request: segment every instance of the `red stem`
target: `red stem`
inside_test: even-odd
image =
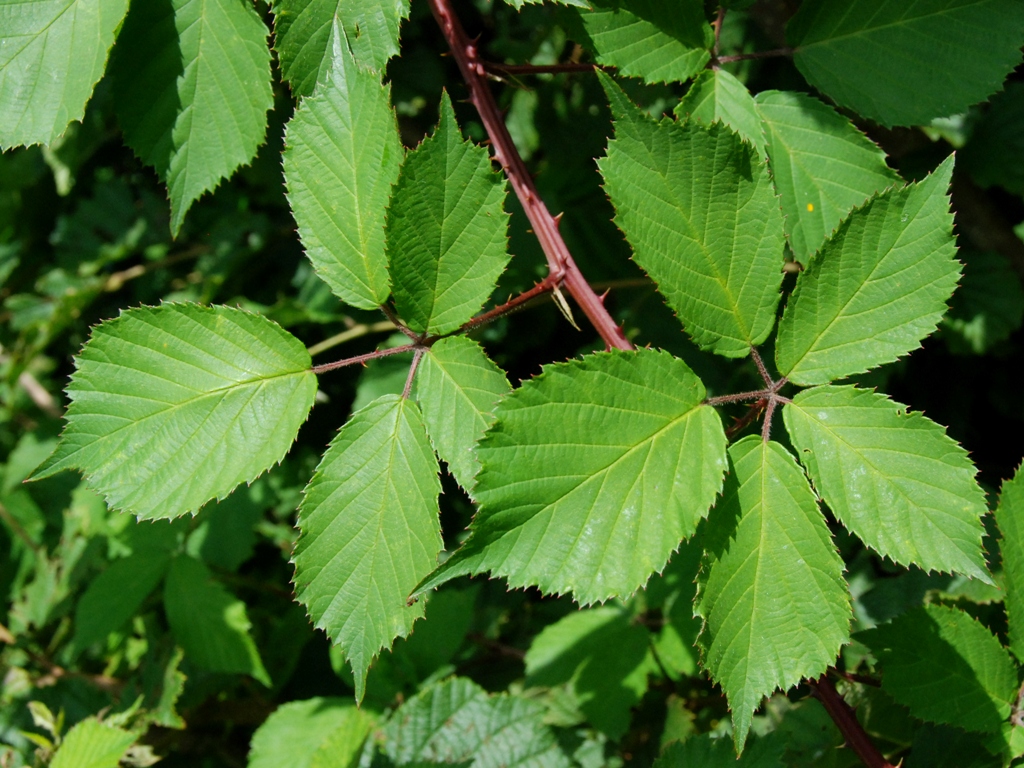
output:
[[[727,56],[722,56],[715,59],[719,64],[754,59],[774,57],[792,56],[795,50],[786,46],[785,48],[775,49],[767,51],[754,52]]]
[[[348,366],[367,362],[379,358],[401,353],[421,349],[422,345],[418,343],[383,349],[372,352],[312,367],[312,372],[318,374]]]
[[[820,701],[843,735],[847,744],[858,756],[867,768],[895,768],[879,751],[861,725],[852,709],[839,694],[826,673],[815,681],[810,681],[810,686],[815,695]]]
[[[516,149],[488,85],[486,67],[478,57],[475,43],[468,38],[448,0],[430,0],[431,9],[447,41],[470,92],[470,100],[476,108],[490,138],[496,159],[505,172],[524,209],[546,257],[550,273],[560,279],[609,348],[630,350],[634,348],[604,306],[602,300],[591,288],[575,263],[558,231],[558,225],[540,198],[525,164]]]

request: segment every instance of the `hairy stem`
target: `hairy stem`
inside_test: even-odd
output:
[[[853,710],[839,694],[830,678],[826,674],[809,683],[813,693],[820,701],[843,735],[847,744],[858,756],[867,768],[895,768],[884,757],[874,744],[857,719]]]
[[[475,43],[469,39],[451,6],[450,0],[430,0],[431,9],[447,41],[470,92],[470,100],[476,108],[491,141],[495,158],[505,172],[524,209],[546,257],[550,273],[559,278],[608,347],[629,350],[634,348],[604,306],[602,300],[590,287],[574,261],[559,232],[557,223],[540,198],[525,164],[516,149],[489,87],[486,66],[479,60]]]
[[[517,296],[510,298],[507,302],[477,316],[464,323],[461,327],[450,335],[464,333],[523,308],[530,301],[557,288],[558,281],[554,276],[550,275],[544,280]]]
[[[421,346],[416,349],[402,393],[402,398],[407,399],[409,397],[417,368],[427,348]]]
[[[377,350],[376,351],[312,367],[312,372],[318,374],[357,364],[361,364],[376,359],[396,354],[422,349],[422,344],[418,343],[414,343],[395,347]]]

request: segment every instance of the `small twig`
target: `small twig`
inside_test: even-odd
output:
[[[416,349],[402,393],[402,399],[408,399],[412,386],[417,368],[426,350],[423,346]]]
[[[155,270],[165,268],[179,262],[195,258],[209,251],[209,246],[200,244],[161,260],[133,266],[127,269],[110,274],[103,286],[103,291],[108,292],[117,291],[127,282]]]
[[[521,661],[525,659],[526,654],[523,650],[500,642],[487,637],[483,634],[474,632],[467,635],[467,639],[476,644],[487,648],[503,656]]]
[[[358,324],[353,327],[328,338],[308,348],[309,356],[314,356],[345,342],[370,334],[386,332],[395,330],[397,326],[390,319],[371,324]]]
[[[411,351],[422,348],[422,344],[418,342],[417,343],[382,349],[361,355],[312,367],[312,372],[318,374],[357,364],[361,364],[376,359],[392,355]]]
[[[17,519],[10,513],[2,503],[0,503],[0,517],[23,543],[38,556],[42,552],[39,545],[33,541],[27,532]]]
[[[874,744],[857,719],[854,711],[838,693],[829,677],[826,673],[816,680],[808,682],[812,691],[822,704],[843,735],[847,744],[858,756],[867,768],[896,768],[888,762]]]
[[[720,46],[720,39],[722,27],[726,10],[724,6],[720,6],[717,15],[715,22],[711,23],[714,29],[714,40],[713,57],[717,62]]]
[[[18,384],[29,396],[35,405],[48,415],[55,418],[59,418],[62,414],[62,412],[55,402],[52,396],[29,371],[24,371],[18,375]]]
[[[510,299],[505,303],[475,317],[465,323],[458,329],[450,334],[445,334],[444,336],[464,333],[521,309],[530,301],[546,293],[550,292],[557,286],[558,281],[550,275],[542,281],[526,291]],[[432,342],[435,339],[427,339]]]
[[[751,355],[766,386],[770,391],[775,383],[769,374],[765,365],[759,353],[755,347],[751,347]]]
[[[767,400],[762,399],[752,404],[745,415],[735,421],[733,425],[726,430],[726,436],[730,440],[752,422],[756,420],[767,404]]]
[[[767,399],[773,392],[769,389],[758,390],[729,395],[725,395],[708,398],[704,401],[704,404],[714,406],[729,404],[733,403],[748,402]]]
[[[418,335],[403,324],[401,322],[391,307],[386,304],[383,304],[379,307],[391,323],[402,333],[412,340],[413,342],[418,343],[422,341],[422,337]]]
[[[794,49],[787,47],[767,51],[755,52],[718,57],[712,60],[720,64],[746,60],[763,58],[793,56]]]

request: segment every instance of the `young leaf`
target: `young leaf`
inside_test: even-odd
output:
[[[632,615],[621,606],[605,606],[575,612],[548,626],[534,639],[525,657],[527,687],[540,686],[553,687],[570,684],[588,721],[611,739],[618,741],[629,728],[631,708],[636,705],[647,690],[647,675],[657,670],[650,648],[650,634],[646,628],[633,622]]]
[[[466,491],[471,493],[479,466],[475,453],[475,447],[493,420],[493,412],[498,400],[511,389],[504,374],[487,356],[477,343],[463,336],[455,336],[436,342],[422,359],[416,377],[416,393],[428,434],[437,453],[448,465],[453,476]]]
[[[335,437],[306,489],[297,520],[301,534],[294,551],[296,597],[307,609],[317,626],[341,647],[354,672],[357,700],[362,700],[368,666],[381,649],[390,647],[394,638],[408,636],[414,621],[423,615],[422,604],[407,604],[408,593],[434,568],[442,545],[438,515],[438,465],[414,402],[387,394],[353,415]]]
[[[987,628],[967,614],[953,608],[936,605],[925,605],[900,616],[892,622],[858,634],[857,638],[871,649],[882,670],[882,688],[898,702],[908,708],[915,717],[932,722],[950,724],[969,731],[996,733],[1010,714],[1018,686],[1016,669],[1009,654]]]
[[[164,602],[167,619],[176,641],[183,649],[190,660],[198,666],[212,672],[247,674],[270,688],[271,683],[249,631],[251,626],[246,614],[245,603],[235,598],[217,581],[202,562],[188,556],[179,556],[172,561],[164,587]]]
[[[947,193],[954,160],[951,156],[923,181],[883,193],[852,213],[841,225],[800,278],[780,321],[775,357],[780,371],[795,383],[805,385],[819,384],[857,373],[894,360],[916,348],[922,339],[935,329],[960,276]]]
[[[590,0],[591,10],[579,10],[570,31],[587,48],[593,51],[599,64],[617,67],[621,75],[642,78],[648,83],[685,81],[701,71],[710,59],[709,49],[714,45],[714,34],[704,15],[703,3],[698,0]]]
[[[875,551],[903,565],[914,564],[927,571],[957,572],[990,582],[982,550],[982,516],[986,512],[985,495],[974,479],[976,470],[964,450],[946,435],[943,428],[919,413],[908,413],[906,407],[878,393],[849,387],[823,386],[799,392],[784,409],[785,423],[801,462],[805,465],[819,493],[842,523]]]
[[[164,576],[171,559],[166,553],[135,554],[115,561],[89,585],[75,607],[74,637],[71,643],[77,653],[83,651],[95,643],[106,639],[109,634],[117,630],[131,618]]]
[[[1024,34],[1024,5],[1016,0],[918,0],[910,4],[899,0],[815,0],[804,3],[788,25],[787,38],[795,49],[794,62],[808,82],[845,107],[886,126],[926,124],[934,118],[958,114],[997,91],[1008,73],[1021,61],[1020,49]],[[908,83],[913,93],[908,99]]]
[[[996,513],[996,520],[1001,536],[1000,550],[1005,582],[1005,604],[1009,627],[1010,648],[1019,660],[1024,659],[1024,473],[1018,469],[1014,478],[1003,483]]]
[[[752,713],[775,688],[788,689],[804,678],[819,676],[835,660],[841,645],[849,640],[850,598],[843,577],[843,566],[809,484],[792,455],[779,444],[751,436],[729,447],[732,468],[722,500],[717,504],[705,528],[706,561],[701,575],[696,610],[705,621],[700,638],[705,667],[724,690],[732,710],[735,742],[741,750],[750,728]]]
[[[705,127],[691,121],[681,125],[671,120],[655,121],[643,115],[610,78],[599,72],[615,118],[615,139],[608,144],[607,157],[599,161],[607,191],[617,210],[616,221],[635,250],[634,259],[652,277],[697,344],[725,356],[741,357],[767,337],[774,323],[782,276],[783,222],[768,174],[752,147],[720,123]]]
[[[636,352],[609,352],[543,368],[543,372],[500,402],[496,422],[477,449],[483,468],[477,479],[476,496],[480,506],[468,542],[417,588],[418,594],[458,575],[488,571],[507,578],[511,586],[535,585],[548,594],[570,592],[583,605],[632,593],[663,567],[681,540],[691,536],[719,491],[725,467],[725,437],[720,419],[711,407],[702,405],[706,389],[684,362],[661,351],[643,350]]]
[[[282,75],[291,85],[295,98],[311,95],[331,67],[331,54],[335,44],[335,23],[339,21],[356,60],[365,67],[382,72],[388,60],[398,52],[400,22],[409,16],[409,0],[279,0],[272,5],[274,16],[275,46],[280,59]]]
[[[488,150],[467,141],[463,141],[449,97],[444,92],[440,109],[440,121],[436,132],[407,156],[392,194],[385,227],[387,253],[396,309],[412,330],[440,335],[456,330],[484,305],[510,258],[507,249],[508,214],[504,213],[505,182],[492,168]]]
[[[171,230],[176,236],[192,203],[240,166],[251,161],[266,133],[266,113],[273,105],[267,29],[252,6],[232,0],[170,0],[166,2],[134,2],[119,35],[113,63],[116,102],[125,140],[143,162],[153,166],[168,188],[171,206]]]
[[[885,164],[885,154],[847,119],[817,99],[799,93],[767,90],[756,97],[756,110],[763,124],[773,181],[780,197],[789,241],[797,260],[806,265],[841,221],[856,206],[862,205],[874,194],[898,183],[900,177]]]
[[[753,98],[744,84],[723,69],[706,69],[696,76],[690,88],[674,109],[674,114],[681,123],[689,117],[706,126],[716,122],[724,123],[742,138],[757,148],[760,157],[765,157],[765,137]]]
[[[35,476],[37,480],[68,468],[81,468],[91,486],[103,493],[113,508],[134,512],[141,518],[166,518],[194,512],[211,499],[224,497],[240,482],[250,482],[283,458],[312,405],[317,386],[309,355],[299,341],[267,318],[237,309],[183,304],[166,304],[159,307],[138,307],[97,326],[80,354],[67,393],[72,402],[66,413],[67,425],[56,450]]]
[[[76,724],[65,736],[50,765],[51,768],[118,768],[129,747],[134,743],[137,734],[105,724],[94,717],[89,717]]]
[[[49,144],[62,135],[70,122],[82,119],[87,102],[106,65],[107,54],[115,38],[115,33],[128,8],[128,0],[66,0],[62,2],[0,3],[0,151],[19,145]]]
[[[395,116],[390,104],[390,87],[382,85],[379,74],[360,68],[349,49],[347,40],[335,21],[332,62],[326,81],[311,98],[304,98],[287,127],[283,160],[288,194],[303,245],[317,272],[343,301],[362,309],[376,309],[390,294],[384,242],[384,225],[386,208],[401,165],[402,153]]]
[[[560,748],[553,733],[544,723],[545,707],[528,699],[504,695],[490,696],[474,682],[464,678],[454,677],[421,692],[398,709],[385,727],[382,743],[384,753],[396,765],[436,763],[464,763],[475,768],[528,768],[533,765],[548,768],[568,768],[573,764]]]
[[[310,699],[289,702],[278,707],[253,734],[247,768],[313,768],[319,751],[328,746],[336,749],[333,762],[326,765],[348,768],[358,754],[373,723],[371,718],[365,711],[352,706],[351,701],[338,698],[315,697]]]

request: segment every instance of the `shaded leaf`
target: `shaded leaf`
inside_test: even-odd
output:
[[[938,424],[877,393],[852,387],[822,386],[800,392],[783,410],[786,426],[801,462],[805,465],[816,489],[842,523],[875,551],[903,565],[914,564],[927,571],[958,572],[990,582],[982,550],[982,516],[987,510],[984,493],[975,480],[976,469],[965,452]]]
[[[317,385],[308,354],[300,342],[267,318],[238,309],[182,304],[135,308],[94,328],[91,337],[76,360],[77,368],[66,391],[72,402],[66,413],[67,425],[56,450],[34,477],[43,478],[70,467],[81,469],[92,486],[103,493],[112,507],[133,512],[142,518],[172,517],[197,510],[209,500],[226,496],[238,483],[251,481],[283,458],[312,405]]]
[[[700,577],[696,609],[705,621],[700,638],[705,669],[721,684],[732,710],[736,745],[741,750],[750,728],[752,714],[764,698],[778,688],[786,691],[802,679],[821,675],[835,660],[841,645],[849,640],[850,599],[843,577],[843,565],[807,480],[794,459],[781,445],[751,435],[730,447],[729,454],[733,470],[728,476],[722,500],[717,504],[705,528],[706,559]]]
[[[693,121],[681,125],[668,119],[657,122],[643,115],[608,77],[599,72],[615,118],[615,139],[608,144],[607,157],[599,161],[607,191],[617,211],[616,222],[633,247],[635,260],[653,279],[697,345],[733,358],[747,355],[751,346],[764,342],[774,323],[782,276],[783,222],[768,174],[752,147],[720,123],[705,127]]]
[[[390,647],[394,638],[408,636],[414,621],[423,615],[423,605],[407,603],[408,594],[433,569],[442,546],[438,516],[438,466],[415,403],[387,394],[355,414],[336,435],[308,486],[299,511],[298,526],[301,533],[293,554],[296,597],[306,607],[315,624],[341,647],[354,672],[357,701],[363,698],[367,668],[381,649]]]
[[[135,734],[103,723],[94,717],[89,717],[76,724],[66,735],[50,764],[51,768],[118,768],[121,759],[135,740]]]
[[[488,357],[477,343],[463,336],[456,336],[436,342],[422,359],[416,378],[416,393],[430,439],[439,456],[447,463],[452,474],[467,492],[472,492],[479,465],[475,452],[477,444],[493,421],[493,412],[498,401],[510,388],[504,373]]]
[[[1014,477],[1003,482],[995,517],[1001,536],[1000,548],[1005,586],[1005,605],[1008,619],[1010,648],[1019,660],[1024,659],[1024,474],[1019,468]]]
[[[681,540],[692,535],[720,488],[725,467],[725,437],[720,419],[711,407],[702,405],[705,388],[684,362],[664,352],[645,350],[634,352],[608,352],[545,367],[542,373],[502,400],[496,412],[497,420],[477,449],[483,466],[475,491],[479,506],[468,542],[416,589],[418,594],[458,575],[488,571],[515,586],[535,585],[547,593],[569,592],[583,604],[631,594],[663,567]]]
[[[126,142],[144,163],[152,166],[168,187],[171,206],[171,230],[176,236],[192,203],[254,157],[265,136],[268,110],[273,106],[267,29],[252,6],[235,0],[150,0],[133,4],[122,28],[112,67],[118,115]]]
[[[1019,195],[1024,195],[1024,133],[1019,129],[1024,120],[1024,83],[1008,83],[1005,91],[997,94],[992,99],[989,108],[971,134],[970,140],[960,154],[960,161],[978,183],[985,188],[997,185]]]
[[[715,738],[706,732],[687,739],[683,742],[674,742],[668,745],[654,764],[653,768],[733,768],[784,768],[782,757],[784,742],[774,734],[754,740],[738,759],[731,740],[724,738]]]
[[[716,122],[724,123],[742,138],[756,147],[761,158],[765,155],[765,137],[754,100],[746,86],[730,73],[722,69],[706,69],[698,74],[687,92],[674,109],[674,113],[680,123],[689,117],[706,126]]]
[[[1002,254],[988,251],[980,252],[961,249],[960,255],[965,263],[961,284],[953,296],[949,310],[942,322],[943,335],[954,352],[984,354],[1008,337],[1021,326],[1024,315],[1024,288],[1018,275],[1010,261]]]
[[[818,384],[868,370],[910,352],[936,328],[960,276],[947,193],[953,163],[952,156],[923,181],[879,195],[845,219],[798,281],[780,322],[776,347],[776,362],[781,373],[800,385]]]
[[[357,756],[373,723],[371,716],[345,699],[326,697],[315,697],[310,699],[289,702],[278,707],[253,734],[247,768],[280,768],[285,765],[294,768],[348,768]],[[324,762],[324,753],[331,754],[334,762]]]
[[[1020,47],[1024,39],[1024,5],[1014,0],[918,0],[912,3],[895,0],[816,0],[804,4],[788,24],[787,37],[794,49],[794,63],[811,84],[842,105],[886,126],[927,124],[931,119],[958,114],[997,91],[1008,73],[1021,61]],[[913,83],[913,98],[907,98],[907,83]]]
[[[379,74],[360,68],[336,23],[330,69],[325,82],[312,97],[303,99],[286,129],[283,163],[288,196],[303,245],[316,271],[342,300],[358,308],[375,309],[390,296],[384,240],[385,215],[392,187],[398,177],[403,152],[390,99],[390,87],[382,85]]]
[[[491,167],[489,151],[468,141],[463,141],[449,97],[444,92],[440,109],[440,122],[435,132],[407,155],[392,194],[385,227],[389,271],[392,279],[396,310],[411,330],[439,335],[456,330],[482,307],[510,259],[507,249],[508,214],[504,213],[505,182]]]
[[[886,165],[884,153],[847,119],[817,99],[800,93],[776,91],[758,93],[755,108],[763,124],[773,181],[780,198],[789,242],[798,261],[806,265],[854,207],[862,205],[874,194],[898,183],[900,177]]]

